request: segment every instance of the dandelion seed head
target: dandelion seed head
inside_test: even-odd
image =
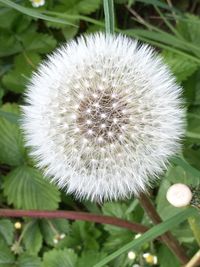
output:
[[[75,193],[77,197],[100,201],[104,200],[125,198],[133,194],[137,195],[144,190],[164,171],[169,158],[180,149],[180,140],[184,131],[184,112],[180,98],[181,89],[176,83],[170,72],[159,57],[154,53],[152,49],[145,45],[138,46],[137,42],[121,35],[106,35],[99,33],[78,38],[77,41],[72,41],[59,49],[43,63],[33,77],[26,93],[26,101],[27,105],[23,107],[23,126],[27,143],[32,149],[32,154],[38,159],[38,166],[44,170],[46,176],[60,187],[65,189],[69,193]]]

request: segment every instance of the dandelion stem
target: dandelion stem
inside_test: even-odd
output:
[[[131,222],[110,216],[98,215],[85,212],[65,211],[53,211],[31,210],[20,210],[4,209],[0,209],[0,217],[23,217],[44,218],[62,218],[72,220],[80,220],[99,223],[112,225],[128,229],[134,232],[141,233],[142,233],[146,232],[149,228],[140,224]]]
[[[186,264],[189,260],[184,249],[183,248],[176,239],[170,232],[167,232],[161,236],[161,239],[169,248],[176,256],[180,261],[182,264]],[[146,212],[147,214],[154,224],[158,224],[162,222],[162,220],[158,213],[157,212],[153,204],[149,198],[145,194],[141,193],[139,199],[139,201],[141,205]]]
[[[106,33],[111,34],[115,33],[114,32],[114,5],[113,0],[103,0],[104,11],[105,17],[105,23]]]

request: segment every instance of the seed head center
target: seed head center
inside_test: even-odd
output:
[[[98,92],[100,93],[91,94],[81,101],[79,106],[77,119],[76,121],[77,125],[84,137],[88,138],[96,142],[101,143],[107,142],[108,143],[112,143],[118,139],[123,135],[127,124],[128,124],[128,119],[126,109],[128,105],[117,96],[107,92]]]

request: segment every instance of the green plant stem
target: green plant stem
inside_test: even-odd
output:
[[[85,212],[65,211],[53,211],[31,210],[20,210],[4,209],[0,209],[0,217],[22,217],[43,218],[63,218],[73,220],[80,220],[99,223],[112,225],[128,229],[134,232],[141,233],[143,233],[150,229],[149,228],[140,224],[131,222],[117,218],[109,216],[99,215],[94,214]]]
[[[106,33],[111,34],[115,33],[114,32],[114,5],[113,0],[103,0],[104,11],[105,17],[105,23]]]
[[[180,261],[182,264],[186,264],[189,260],[184,249],[170,232],[167,232],[161,236],[162,241],[166,244],[169,248]],[[157,212],[153,204],[149,198],[143,192],[141,195],[140,193],[139,201],[141,205],[147,214],[154,224],[158,224],[162,223],[162,219],[161,218]]]

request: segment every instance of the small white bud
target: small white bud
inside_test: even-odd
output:
[[[134,260],[136,257],[136,253],[133,251],[129,251],[128,253],[128,257],[130,260]]]
[[[60,235],[60,239],[64,239],[66,235],[64,233]]]
[[[192,198],[192,193],[190,189],[187,185],[180,183],[179,183],[172,185],[168,190],[166,196],[166,197],[170,204],[176,207],[183,207],[189,205]]]
[[[53,238],[53,243],[56,244],[58,244],[58,240],[55,238],[54,240]]]

